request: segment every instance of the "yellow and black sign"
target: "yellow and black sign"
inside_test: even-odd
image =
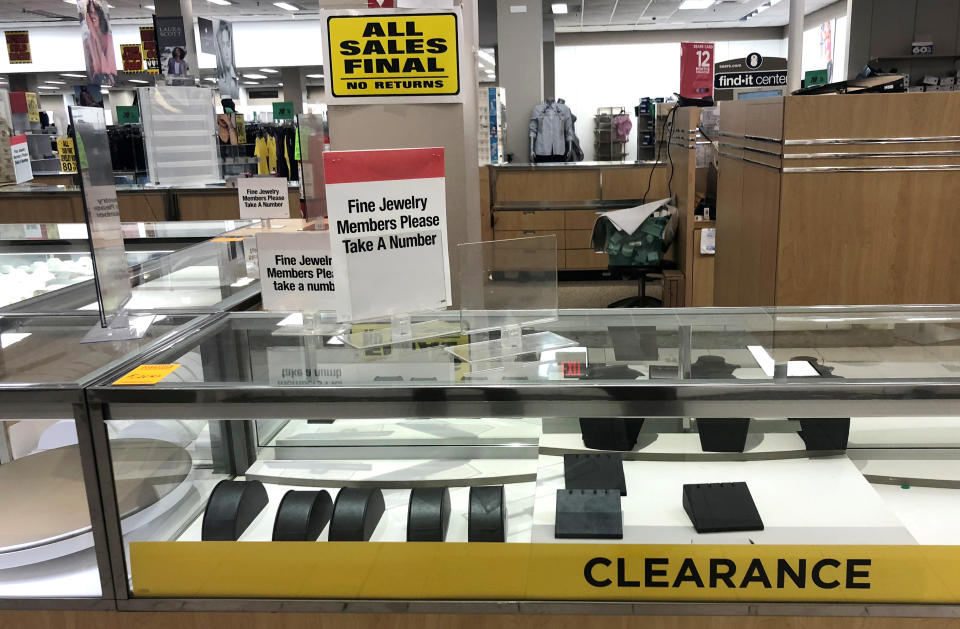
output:
[[[72,138],[58,138],[56,140],[61,172],[69,172],[73,173],[77,172],[76,152]]]
[[[427,14],[376,15],[360,16],[329,16],[327,23],[332,95],[336,97],[431,96],[460,94],[457,14],[451,13]]]
[[[32,92],[26,92],[25,95],[28,113],[28,120],[31,122],[40,122],[39,107],[39,103],[37,94]]]
[[[866,546],[684,545],[472,543],[314,542],[134,542],[130,544],[131,571],[136,597],[431,599],[638,601],[822,602],[842,603],[960,603],[960,546]]]

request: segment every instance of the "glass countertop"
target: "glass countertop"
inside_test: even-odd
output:
[[[243,227],[256,224],[258,220],[200,221],[138,222],[122,223],[124,239],[209,238]],[[86,223],[43,223],[41,224],[0,224],[0,240],[12,241],[88,240]]]
[[[490,360],[462,360],[448,351],[449,347],[499,339],[500,331],[462,334],[358,350],[344,344],[333,324],[325,334],[303,334],[300,314],[258,313],[231,313],[188,342],[181,342],[151,362],[189,364],[156,387],[203,386],[344,387],[396,387],[415,388],[550,384],[555,386],[621,384],[648,385],[688,383],[829,383],[852,380],[897,381],[927,380],[960,383],[960,309],[920,306],[871,308],[562,310],[557,320],[524,328],[524,336],[547,330],[567,340],[567,346],[547,351],[533,351]],[[390,326],[389,322],[346,325],[343,332],[371,335]],[[459,324],[458,312],[448,311],[413,318]],[[234,357],[224,368],[223,355]]]
[[[178,315],[157,317],[147,328],[143,338],[129,341],[90,343],[80,343],[85,335],[95,326],[99,327],[99,315],[91,314],[44,316],[24,315],[0,315],[0,389],[14,389],[28,385],[82,385],[98,377],[147,348],[157,340],[177,330],[191,327],[200,321],[194,317]]]

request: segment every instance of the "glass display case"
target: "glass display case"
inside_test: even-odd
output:
[[[0,307],[16,303],[85,281],[93,281],[93,272],[86,225],[82,223],[52,223],[48,224],[0,224],[0,288]],[[216,221],[137,223],[123,223],[124,242],[129,266],[134,267],[182,248],[256,222],[251,220]]]
[[[255,235],[263,230],[278,231],[298,228],[305,223],[299,219],[274,219],[270,221],[228,221],[223,224],[233,228],[214,237],[131,266],[132,299],[127,303],[127,310],[133,312],[166,313],[178,312],[203,314],[251,307],[259,302],[259,273],[257,264]],[[37,313],[57,313],[97,310],[96,291],[92,278],[1,307],[0,312]],[[48,266],[36,272],[57,276]],[[185,233],[185,230],[167,229],[168,233]],[[85,264],[82,258],[77,264]]]
[[[113,609],[114,605],[99,489],[83,388],[113,368],[132,360],[136,354],[199,324],[199,319],[183,316],[160,317],[140,340],[81,345],[82,337],[100,321],[96,313],[90,314],[41,316],[0,315],[0,519],[0,608],[53,607]],[[117,477],[121,492],[144,501],[152,489]],[[139,437],[131,434],[124,438],[126,443],[136,447]],[[137,517],[133,507],[124,509],[131,517]],[[121,498],[121,504],[131,504],[131,498]]]
[[[140,358],[142,365],[178,365],[154,385],[116,386],[114,372],[88,391],[118,603],[123,609],[291,609],[340,610],[436,610],[585,611],[596,605],[620,613],[700,609],[745,614],[784,613],[784,604],[814,604],[820,612],[875,614],[883,604],[913,605],[911,613],[938,614],[937,604],[960,604],[958,509],[960,426],[960,310],[945,307],[560,311],[557,320],[524,327],[524,332],[550,331],[571,341],[567,348],[464,363],[450,349],[471,342],[498,340],[496,330],[361,349],[346,346],[335,336],[291,334],[293,317],[280,313],[229,313]],[[174,487],[136,527],[125,518],[124,488],[132,473],[138,482]],[[163,463],[164,474],[134,463],[119,436],[124,430],[151,436],[141,460]]]

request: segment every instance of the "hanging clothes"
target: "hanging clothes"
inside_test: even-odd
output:
[[[620,113],[613,119],[613,126],[615,130],[618,141],[623,142],[628,141],[629,135],[633,125],[630,116],[625,113]]]
[[[258,136],[255,141],[254,156],[258,158],[257,171],[259,175],[265,175],[270,173],[268,158],[268,150],[267,143],[264,137]]]
[[[277,147],[276,138],[271,135],[267,137],[267,141],[268,173],[273,173],[277,171]]]
[[[529,127],[531,138],[533,142],[532,151],[537,156],[562,156],[566,154],[567,148],[567,143],[572,141],[574,136],[572,118],[570,110],[563,104],[548,100],[538,105],[532,110]]]

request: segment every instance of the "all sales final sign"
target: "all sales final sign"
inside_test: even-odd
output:
[[[458,22],[456,13],[377,13],[366,15],[331,15],[327,17],[329,69],[328,75],[333,97],[455,96],[460,93],[459,70]]]

